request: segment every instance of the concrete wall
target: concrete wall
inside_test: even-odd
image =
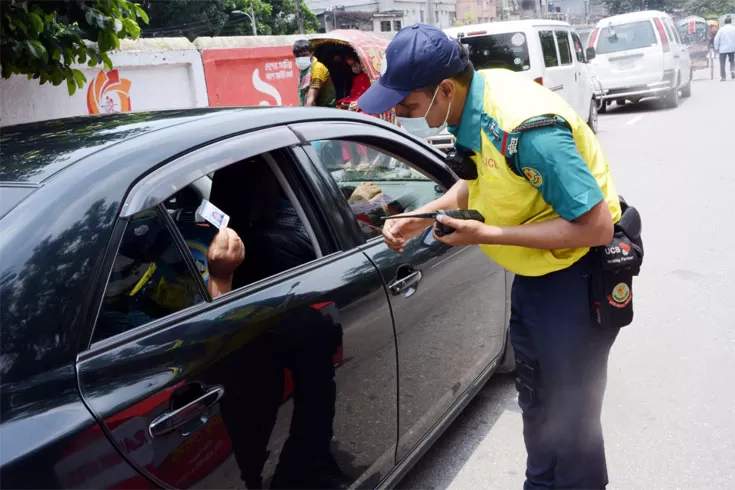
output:
[[[66,83],[56,87],[48,83],[43,85],[24,76],[14,76],[7,80],[0,78],[0,124],[7,125],[64,117],[108,112],[139,111],[207,106],[208,102],[204,72],[200,54],[194,45],[184,38],[161,38],[121,42],[121,50],[110,55],[115,69],[109,72],[99,68],[77,67],[86,75],[87,83],[72,96],[68,95]]]
[[[121,42],[121,49],[110,55],[115,69],[108,72],[99,68],[77,67],[86,75],[87,83],[72,96],[68,95],[66,83],[56,87],[50,84],[40,84],[23,76],[14,76],[7,80],[0,79],[0,125],[18,124],[43,120],[99,113],[172,109],[211,106],[254,105],[298,105],[298,71],[294,62],[291,48],[296,39],[311,38],[317,35],[277,36],[198,38],[193,43],[184,38],[152,38]],[[389,40],[394,36],[395,32],[372,33]]]

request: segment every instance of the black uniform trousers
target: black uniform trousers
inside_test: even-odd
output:
[[[607,485],[608,479],[601,423],[601,410],[605,388],[609,351],[618,333],[618,329],[603,329],[591,320],[588,285],[592,259],[589,255],[566,269],[539,277],[516,276],[512,289],[512,306],[510,333],[517,360],[519,403],[523,413],[524,438],[528,456],[525,489],[546,488],[599,489]]]

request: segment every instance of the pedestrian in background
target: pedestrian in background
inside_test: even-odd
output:
[[[714,44],[715,51],[719,52],[720,60],[721,81],[726,81],[726,62],[729,58],[731,79],[735,79],[735,26],[732,25],[732,18],[728,16],[724,19],[724,24],[719,30],[715,37]]]
[[[386,50],[380,78],[357,102],[365,113],[383,113],[395,107],[397,119],[406,131],[423,138],[440,133],[447,124],[456,138],[456,146],[468,159],[454,169],[461,179],[443,196],[414,212],[419,213],[458,208],[479,210],[486,223],[437,218],[457,231],[435,239],[450,245],[479,245],[489,257],[515,274],[512,290],[511,339],[517,362],[517,380],[527,453],[526,488],[602,489],[609,483],[600,418],[610,350],[619,329],[602,328],[592,320],[589,277],[595,267],[590,248],[610,243],[615,223],[621,218],[621,205],[596,135],[562,98],[538,84],[506,69],[475,71],[468,57],[467,48],[432,26],[419,24],[401,29]],[[414,218],[387,222],[383,231],[386,244],[401,253],[407,242],[432,224],[431,220]],[[517,132],[524,123],[529,130]]]
[[[296,65],[299,70],[299,85],[298,85],[300,105],[305,106],[336,107],[336,90],[329,72],[326,66],[317,59],[314,55],[311,43],[307,40],[297,40],[293,46],[293,53],[296,60]]]

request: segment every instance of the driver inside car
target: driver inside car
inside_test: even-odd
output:
[[[126,229],[120,249],[115,261],[104,300],[105,304],[97,328],[105,332],[95,332],[95,337],[108,337],[144,324],[199,302],[197,286],[168,230],[155,213],[155,212],[132,220]],[[245,249],[242,241],[233,229],[224,228],[217,232],[203,255],[197,243],[185,237],[187,245],[206,284],[212,299],[231,291],[234,271],[245,259]]]

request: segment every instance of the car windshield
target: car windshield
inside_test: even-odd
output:
[[[648,47],[657,44],[657,40],[651,22],[647,20],[636,22],[616,25],[603,28],[600,31],[596,50],[598,54],[604,54]]]
[[[526,35],[520,31],[507,33],[494,34],[465,38],[460,41],[468,46],[470,59],[477,70],[493,68],[505,68],[515,71],[525,71],[531,69]]]

